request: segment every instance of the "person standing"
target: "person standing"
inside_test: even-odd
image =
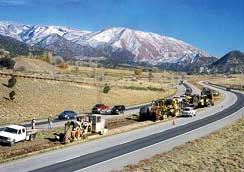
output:
[[[35,117],[34,117],[31,122],[32,128],[33,129],[35,129],[35,126],[36,122]]]
[[[53,119],[51,114],[48,118],[48,128],[51,129],[52,127],[52,121]]]

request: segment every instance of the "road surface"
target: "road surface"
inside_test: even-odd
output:
[[[9,171],[7,172],[30,171],[53,171],[57,172],[84,171],[96,171],[103,172],[110,171],[113,169],[119,169],[128,164],[137,162],[142,159],[148,158],[153,155],[170,149],[177,145],[185,143],[187,141],[203,136],[241,117],[243,111],[244,101],[243,94],[239,93],[235,93],[219,90],[225,97],[224,101],[213,107],[207,108],[205,110],[198,112],[197,116],[193,118],[178,118],[176,121],[176,125],[172,125],[172,121],[167,122],[154,125],[144,128],[135,130],[117,135],[111,136],[96,140],[53,151],[47,153],[41,154],[0,165],[0,171],[2,172]]]

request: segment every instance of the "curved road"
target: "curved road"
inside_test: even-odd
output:
[[[244,98],[243,94],[237,92],[233,93],[219,90],[225,95],[226,99],[222,102],[214,107],[206,108],[206,110],[200,111],[195,118],[180,118],[176,120],[176,126],[172,126],[170,121],[145,128],[136,130],[118,135],[111,136],[59,150],[54,151],[15,161],[1,165],[0,170],[2,172],[9,171],[7,172],[16,171],[63,171],[67,172],[72,171],[110,171],[115,168],[120,168],[129,163],[135,163],[142,159],[147,158],[156,153],[160,153],[159,150],[163,151],[168,150],[175,146],[208,133],[207,131],[211,132],[219,127],[226,125],[225,121],[221,126],[221,119],[223,120],[228,117],[232,117],[232,114],[239,114],[240,110],[244,107]],[[199,129],[207,126],[207,128],[203,130]],[[211,125],[216,123],[219,125]]]

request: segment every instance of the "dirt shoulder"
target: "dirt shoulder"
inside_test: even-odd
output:
[[[172,172],[189,171],[194,172],[217,171],[243,171],[244,167],[243,160],[244,162],[244,120],[243,118],[231,126],[222,129],[208,136],[189,142],[184,145],[176,147],[171,151],[161,154],[156,155],[149,159],[144,160],[135,165],[131,165],[127,166],[119,172],[150,172],[161,172],[163,171]]]
[[[39,131],[35,140],[18,143],[12,146],[13,147],[5,146],[0,146],[0,163],[6,162],[12,160],[21,158],[48,151],[61,148],[68,146],[73,146],[71,145],[77,144],[88,141],[121,133],[121,132],[125,132],[144,127],[168,121],[169,120],[173,118],[169,118],[163,121],[159,121],[155,122],[151,121],[144,121],[142,122],[138,120],[138,115],[129,115],[131,116],[108,119],[106,122],[106,125],[108,129],[109,130],[107,134],[103,136],[101,135],[92,135],[87,137],[89,138],[78,141],[73,142],[69,144],[63,144],[59,142],[54,140],[55,136],[53,135],[56,133],[61,133],[64,131],[64,127],[60,127],[48,130],[43,131]]]

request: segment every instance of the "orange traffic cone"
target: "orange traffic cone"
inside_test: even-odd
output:
[[[175,119],[174,121],[173,119],[172,125],[176,125]]]

